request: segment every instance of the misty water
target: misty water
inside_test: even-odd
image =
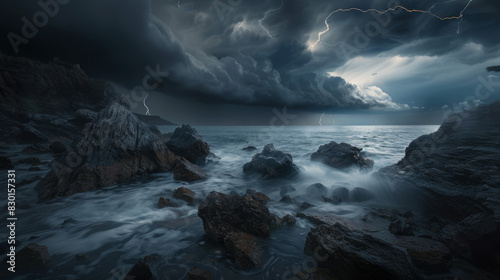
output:
[[[341,172],[319,163],[310,162],[309,157],[318,147],[331,141],[345,142],[363,149],[363,155],[375,161],[374,171],[397,162],[403,157],[405,149],[411,141],[420,136],[437,130],[438,126],[318,126],[314,127],[196,127],[198,131],[210,145],[211,151],[221,159],[202,167],[209,176],[207,180],[190,184],[174,181],[172,173],[153,174],[113,186],[37,204],[37,198],[33,183],[18,187],[17,194],[18,216],[17,239],[25,245],[32,242],[48,246],[51,257],[51,270],[44,274],[20,276],[14,279],[123,279],[127,272],[140,257],[151,256],[150,266],[156,279],[187,279],[186,274],[193,266],[208,270],[214,275],[214,279],[291,279],[294,272],[311,265],[303,251],[306,236],[313,224],[299,218],[295,226],[285,226],[273,232],[269,238],[259,240],[263,253],[263,267],[248,271],[236,270],[221,246],[206,241],[201,220],[197,216],[197,206],[189,206],[181,201],[177,201],[182,207],[158,209],[156,205],[160,196],[171,197],[173,190],[183,185],[196,192],[197,197],[202,199],[211,191],[244,193],[249,188],[265,193],[272,199],[268,205],[271,212],[282,216],[288,214],[294,215],[301,210],[295,205],[279,203],[281,196],[286,193],[300,201],[306,201],[316,206],[309,209],[317,212],[334,213],[350,218],[359,217],[371,209],[376,202],[331,204],[305,191],[308,185],[320,183],[331,189],[333,185],[343,185],[349,188],[369,186],[370,174],[357,171]],[[275,148],[291,154],[302,174],[292,181],[263,181],[244,176],[242,166],[267,143],[274,143]],[[20,165],[16,171],[18,181],[38,175],[43,176],[49,169],[45,165],[40,172],[27,172],[29,165]],[[163,133],[174,131],[175,127],[159,127]],[[241,150],[248,146],[255,146],[259,150],[250,152]],[[15,146],[9,153],[19,151],[25,146]],[[51,155],[41,156],[44,161],[51,161]],[[2,211],[2,220],[6,218],[6,211]],[[6,205],[6,201],[1,201],[1,205]]]

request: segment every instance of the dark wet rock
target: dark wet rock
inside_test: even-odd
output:
[[[27,157],[29,158],[25,158],[18,161],[18,164],[28,164],[34,166],[42,164],[42,163],[38,157]]]
[[[370,200],[375,198],[375,196],[372,192],[365,189],[364,188],[356,187],[357,188],[353,188],[350,192],[350,201],[355,202],[362,202]]]
[[[29,168],[28,167],[28,171],[36,172],[37,171],[41,171],[41,168],[36,166],[33,166]]]
[[[195,192],[189,189],[184,187],[181,187],[174,190],[172,195],[174,198],[186,201],[189,205],[194,205],[195,199]]]
[[[257,148],[253,146],[249,146],[247,147],[242,149],[242,150],[247,151],[253,151],[257,150]]]
[[[293,162],[292,156],[290,154],[286,154],[274,148],[273,144],[269,144],[264,147],[262,152],[257,154],[253,156],[251,161],[243,165],[243,172],[246,174],[257,174],[261,176],[265,179],[272,178],[277,178],[292,177],[297,175],[300,173],[299,169]]]
[[[4,156],[0,156],[0,169],[13,169],[14,167],[13,163],[12,162],[8,157]]]
[[[443,228],[437,239],[442,242],[455,253],[465,255],[467,254],[471,256],[474,261],[489,263],[493,260],[495,260],[495,255],[499,253],[500,239],[500,225],[494,216],[486,214],[476,214],[468,217],[456,224],[451,224]]]
[[[410,258],[406,252],[397,247],[370,235],[359,231],[351,230],[338,223],[331,225],[321,225],[316,228],[311,229],[307,236],[304,250],[307,254],[319,256],[318,264],[321,267],[330,269],[333,274],[339,278],[348,280],[354,279],[424,279],[412,264]]]
[[[304,210],[310,208],[315,206],[307,202],[303,202],[300,206],[300,208]]]
[[[419,269],[432,273],[443,273],[448,271],[452,262],[452,256],[450,250],[443,244],[439,242],[423,238],[415,237],[405,237],[396,238],[395,245],[405,248],[412,259],[415,266]]]
[[[253,199],[257,200],[258,201],[263,204],[268,204],[266,203],[272,199],[268,197],[268,196],[262,193],[251,189],[247,189],[246,192],[246,194],[251,195]]]
[[[408,219],[413,219],[414,217],[414,216],[413,212],[409,211],[406,211],[406,212],[402,214],[396,213],[395,214],[399,216],[401,216]]]
[[[73,143],[71,152],[67,152],[51,163],[52,170],[39,182],[35,188],[39,196],[39,200],[43,201],[57,197],[70,195],[75,193],[88,191],[107,186],[127,180],[138,175],[149,173],[170,171],[177,160],[174,154],[168,149],[163,141],[149,129],[147,125],[141,122],[129,111],[124,107],[116,103],[100,111],[97,122],[87,124],[82,132],[83,136]]]
[[[296,202],[288,195],[286,195],[284,196],[280,199],[280,202],[285,203],[292,204]]]
[[[78,109],[75,113],[75,117],[72,121],[77,123],[83,125],[89,122],[93,122],[97,119],[98,115],[98,113],[94,111],[86,109]]]
[[[261,250],[257,245],[256,239],[253,235],[243,232],[229,232],[224,238],[224,245],[229,254],[233,257],[235,267],[238,269],[250,269],[260,267],[262,262],[262,254]]]
[[[228,233],[241,231],[246,232],[258,237],[266,237],[270,235],[271,214],[266,206],[249,194],[241,196],[234,192],[232,192],[228,195],[216,192],[210,192],[206,199],[198,206],[198,216],[202,219],[205,232],[209,239],[216,242],[223,243],[225,237]]]
[[[55,154],[61,154],[67,151],[67,150],[66,146],[62,143],[58,141],[51,143],[49,146],[50,151],[54,153]]]
[[[189,280],[211,280],[213,277],[211,273],[209,271],[200,269],[199,268],[193,267],[187,274]]]
[[[0,134],[13,143],[36,143],[66,140],[71,141],[78,137],[83,125],[68,121],[74,118],[76,110],[82,108],[99,109],[112,102],[118,103],[128,108],[129,104],[119,93],[115,92],[110,83],[91,79],[78,67],[58,61],[53,61],[49,63],[43,63],[25,58],[7,56],[0,54],[0,64],[2,68],[0,75],[0,86],[2,90],[0,97],[0,122],[4,125],[0,126]]]
[[[24,273],[31,271],[36,271],[43,270],[47,269],[50,261],[50,257],[49,252],[47,246],[40,245],[36,243],[30,243],[17,252],[15,257],[16,267],[16,271],[20,270]],[[7,257],[1,262],[4,263],[7,261]]]
[[[123,280],[133,279],[134,280],[152,280],[153,276],[151,270],[149,266],[143,259],[139,259],[136,263],[127,274]]]
[[[17,186],[20,186],[29,184],[42,179],[40,176],[36,176],[28,179],[23,179],[21,182],[17,183]]]
[[[160,197],[157,204],[157,207],[160,209],[168,207],[178,207],[178,205],[174,202],[172,201],[168,198]]]
[[[373,160],[364,158],[360,153],[362,149],[352,146],[346,143],[341,143],[339,144],[333,141],[328,144],[323,145],[319,147],[317,151],[311,155],[311,160],[321,162],[337,169],[346,169],[354,166],[363,169],[371,170],[374,164]]]
[[[202,164],[206,163],[206,159],[210,154],[210,149],[208,144],[203,139],[201,135],[199,135],[197,131],[189,125],[184,124],[180,127],[176,128],[172,135],[167,143],[168,148],[177,155],[183,157],[192,163],[197,164]]]
[[[342,200],[338,198],[335,196],[331,198],[330,198],[323,196],[323,200],[326,202],[331,203],[335,205],[338,205],[342,203]]]
[[[398,164],[381,169],[374,177],[396,195],[411,197],[415,208],[425,208],[428,214],[451,222],[447,229],[443,229],[441,241],[455,252],[473,251],[475,259],[492,259],[492,251],[500,251],[500,234],[493,234],[500,221],[500,146],[498,142],[500,135],[500,100],[490,104],[474,107],[458,114],[452,114],[447,118],[436,132],[421,136],[410,143],[405,152],[404,158]],[[482,233],[471,235],[467,238],[462,232],[469,232],[464,228],[476,228]],[[439,223],[431,223],[434,230],[440,229]],[[395,200],[401,199],[394,196]]]
[[[206,179],[207,176],[205,172],[200,168],[183,158],[182,158],[176,163],[174,171],[174,179],[177,180],[181,181],[192,182]]]
[[[283,222],[281,218],[277,215],[275,214],[271,214],[271,218],[270,225],[271,230],[274,230],[279,228],[283,226]]]
[[[27,147],[22,150],[22,153],[27,154],[41,154],[50,152],[50,150],[45,146],[41,144],[33,144]]]
[[[281,219],[283,223],[283,224],[292,225],[296,224],[296,219],[292,215],[288,214],[286,215]]]
[[[319,197],[326,196],[328,192],[328,188],[322,184],[320,183],[316,183],[311,185],[306,188],[306,192],[307,194],[315,197]]]
[[[339,187],[335,189],[334,189],[332,193],[332,197],[335,197],[342,200],[342,201],[346,201],[346,202],[350,201],[349,192],[349,190],[345,187]]]
[[[398,220],[396,220],[390,224],[388,229],[392,234],[402,236],[413,236],[414,234],[412,227],[412,226],[406,223],[404,223]]]

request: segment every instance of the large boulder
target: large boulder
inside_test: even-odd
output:
[[[176,164],[174,170],[174,179],[177,180],[181,181],[192,182],[206,179],[207,176],[204,171],[197,166],[195,165],[183,158],[181,158]]]
[[[199,206],[198,211],[198,216],[202,219],[205,232],[208,238],[216,242],[223,243],[226,235],[231,232],[246,232],[259,237],[266,237],[270,235],[271,231],[270,227],[271,219],[271,215],[267,207],[262,203],[260,199],[253,194],[246,194],[241,196],[234,192],[232,192],[228,195],[212,191],[207,197]]]
[[[347,169],[352,167],[356,167],[360,169],[367,170],[371,170],[374,164],[373,160],[365,158],[360,153],[362,149],[350,145],[346,143],[341,143],[339,144],[334,141],[330,142],[330,143],[320,146],[318,150],[311,155],[311,160],[321,162],[334,168],[339,169]]]
[[[133,279],[134,280],[152,280],[153,276],[151,270],[149,266],[143,259],[139,259],[133,267],[132,267],[123,280]]]
[[[416,237],[408,237],[400,237],[396,239],[395,244],[406,249],[416,267],[430,273],[443,273],[449,271],[452,261],[452,256],[450,250],[443,244],[434,240]]]
[[[175,129],[173,133],[170,137],[167,143],[168,148],[177,155],[183,157],[192,163],[197,164],[202,164],[206,163],[207,158],[210,154],[210,149],[208,143],[203,140],[196,130],[189,125],[183,124],[182,126]]]
[[[442,231],[440,240],[456,253],[464,253],[463,257],[472,255],[474,260],[495,260],[495,255],[500,253],[500,106],[500,101],[491,104],[471,108],[467,111],[450,115],[436,132],[422,136],[411,142],[407,148],[403,159],[395,165],[381,169],[374,177],[393,194],[395,200],[410,197],[414,208],[425,209],[428,215],[446,219],[453,222]],[[500,264],[497,260],[496,267]]]
[[[71,144],[71,149],[51,163],[52,169],[35,187],[41,201],[57,197],[70,195],[75,193],[89,191],[101,187],[109,186],[116,183],[127,180],[134,176],[149,173],[171,171],[178,159],[167,147],[158,134],[153,133],[146,124],[142,123],[127,108],[115,103],[100,111],[96,121],[86,125],[82,132],[82,136]]]
[[[412,264],[412,261],[406,252],[398,247],[365,233],[355,230],[351,230],[338,223],[331,225],[321,225],[316,228],[311,229],[307,236],[304,250],[308,255],[319,255],[318,266],[330,269],[332,273],[340,279],[350,280],[351,279],[403,279],[407,280],[416,279],[424,279]]]
[[[300,172],[298,167],[293,163],[293,159],[291,155],[287,154],[275,149],[273,144],[267,144],[263,149],[263,151],[253,156],[251,161],[243,165],[243,172],[246,174],[256,174],[260,175],[265,179],[269,178],[273,178],[292,177],[298,175]]]
[[[202,219],[204,230],[209,240],[223,244],[228,253],[232,255],[235,267],[239,269],[248,269],[259,267],[262,262],[262,253],[260,249],[257,245],[256,237],[266,237],[270,235],[273,222],[273,217],[266,206],[264,204],[268,201],[259,193],[251,191],[242,196],[232,191],[229,195],[216,192],[211,192],[198,208],[198,216]]]
[[[234,259],[234,264],[236,268],[241,269],[250,269],[261,266],[262,260],[262,254],[261,250],[257,245],[256,238],[252,235],[247,233],[241,232],[231,232],[225,236],[224,241],[224,245],[228,253],[232,255]]]

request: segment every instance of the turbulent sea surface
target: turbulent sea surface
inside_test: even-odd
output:
[[[368,203],[332,205],[305,192],[307,186],[320,182],[329,188],[333,185],[343,185],[349,188],[366,186],[370,179],[369,174],[356,171],[340,172],[309,160],[310,154],[316,151],[318,147],[331,141],[344,142],[362,148],[364,156],[375,161],[374,171],[397,162],[401,159],[408,144],[417,137],[436,131],[439,126],[318,126],[314,127],[197,127],[198,131],[210,145],[212,152],[221,159],[202,167],[210,177],[204,181],[191,184],[175,181],[172,173],[163,173],[140,177],[136,180],[87,193],[83,193],[38,204],[33,183],[18,187],[16,196],[17,210],[17,240],[23,243],[18,248],[33,242],[48,246],[51,257],[51,270],[44,274],[20,276],[16,279],[103,279],[122,280],[128,271],[140,257],[150,256],[150,265],[156,279],[187,279],[186,273],[194,266],[208,270],[214,275],[214,279],[291,279],[296,272],[315,265],[303,252],[305,238],[312,224],[299,218],[295,226],[285,226],[273,232],[269,238],[260,240],[264,254],[262,268],[243,272],[234,269],[222,246],[205,241],[202,223],[197,216],[197,206],[189,206],[182,202],[179,208],[157,209],[156,204],[160,196],[171,197],[173,190],[184,185],[195,192],[201,200],[211,191],[245,193],[246,189],[254,189],[264,193],[274,200],[268,203],[271,212],[281,216],[300,212],[296,205],[279,203],[281,196],[287,192],[298,201],[306,201],[316,206],[311,209],[317,212],[334,213],[350,218],[359,217],[374,206]],[[292,181],[261,181],[243,176],[242,166],[267,143],[274,143],[275,148],[291,154],[302,174]],[[47,166],[42,166],[42,171],[36,172],[27,171],[29,165],[21,166],[16,169],[17,182],[36,176],[43,176],[48,170]],[[163,133],[174,131],[174,126],[159,127]],[[250,152],[241,150],[248,146],[255,146],[259,150]],[[7,152],[11,155],[24,146],[16,146]],[[41,159],[49,162],[52,157],[48,155]],[[5,221],[6,209],[1,218]],[[0,205],[7,205],[4,198]],[[8,240],[4,235],[0,240]]]

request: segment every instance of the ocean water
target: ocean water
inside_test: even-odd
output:
[[[316,183],[321,183],[331,190],[334,186],[366,187],[371,180],[369,172],[350,171],[342,172],[309,160],[310,154],[316,151],[318,147],[331,141],[345,142],[363,149],[363,155],[375,161],[374,171],[397,162],[404,156],[404,150],[410,142],[419,136],[436,131],[439,126],[318,126],[314,127],[196,127],[198,131],[210,145],[212,152],[221,159],[202,167],[209,176],[207,180],[190,184],[174,181],[172,173],[162,173],[145,176],[113,186],[37,204],[34,183],[17,187],[17,240],[23,243],[20,247],[32,242],[48,246],[51,257],[51,269],[46,273],[20,276],[13,279],[104,279],[121,280],[138,259],[150,255],[150,265],[156,279],[187,279],[186,274],[193,266],[209,270],[216,279],[291,279],[296,272],[314,266],[314,261],[302,252],[306,236],[312,226],[309,222],[298,218],[296,226],[285,226],[273,232],[270,237],[259,241],[263,252],[263,267],[248,271],[236,271],[222,246],[208,242],[205,238],[201,220],[197,216],[197,206],[189,206],[182,202],[179,208],[157,209],[156,204],[160,196],[171,197],[173,190],[183,185],[196,192],[201,200],[211,191],[245,193],[246,189],[254,189],[264,193],[273,199],[268,205],[271,212],[281,216],[300,212],[296,205],[278,203],[281,196],[287,193],[299,202],[306,201],[315,206],[309,210],[325,213],[334,213],[350,218],[359,217],[371,209],[373,203],[344,203],[337,205],[326,203],[319,197],[306,191],[307,186]],[[263,181],[244,176],[242,166],[267,143],[273,143],[276,148],[292,155],[301,172],[300,176],[292,181]],[[17,167],[16,172],[18,181],[37,175],[43,176],[49,167],[42,166],[42,171],[29,173],[27,165]],[[15,145],[7,152],[14,155],[24,147]],[[246,146],[255,146],[259,150],[252,152],[242,151]],[[175,127],[159,127],[163,133],[174,131]],[[1,217],[5,221],[7,211],[3,209]],[[1,240],[6,240],[6,234],[2,231]],[[46,156],[41,159],[49,161],[51,156]],[[1,205],[6,205],[6,200],[2,198]]]

